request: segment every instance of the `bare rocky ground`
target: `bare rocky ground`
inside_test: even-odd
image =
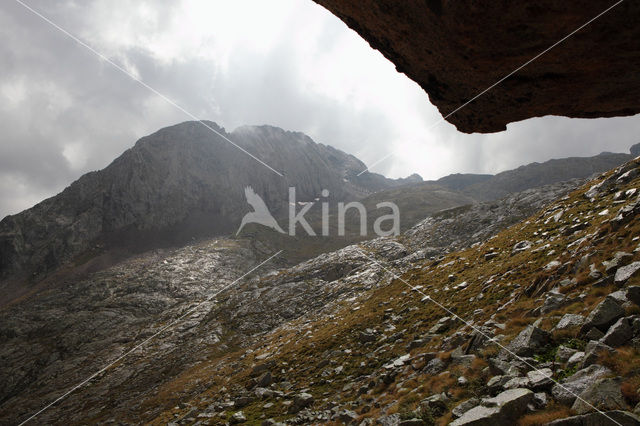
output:
[[[4,383],[0,416],[4,425],[18,423],[193,308],[194,312],[32,420],[38,424],[136,423],[173,424],[275,423],[302,424],[510,424],[640,424],[633,412],[638,401],[640,329],[636,246],[640,229],[634,217],[640,210],[638,163],[632,162],[571,193],[581,182],[564,183],[516,194],[502,200],[437,213],[397,238],[381,238],[327,253],[288,269],[271,263],[209,300],[212,295],[269,256],[269,249],[258,250],[246,240],[219,239],[178,250],[149,253],[96,274],[83,281],[37,295],[35,299],[15,304],[2,312],[0,380]],[[608,416],[593,411],[593,405]]]

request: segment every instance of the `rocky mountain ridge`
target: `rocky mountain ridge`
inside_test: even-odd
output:
[[[382,214],[374,209],[379,200],[396,202],[403,209],[402,231],[436,210],[502,197],[525,189],[604,171],[629,159],[628,154],[604,154],[588,158],[570,158],[529,165],[493,176],[468,176],[464,178],[454,175],[432,182],[425,182],[416,174],[404,179],[390,179],[374,173],[359,173],[367,167],[356,158],[332,147],[316,143],[306,135],[269,126],[243,126],[229,133],[212,122],[185,122],[159,131],[140,140],[105,169],[84,175],[61,193],[21,213],[4,218],[0,223],[0,285],[3,303],[48,285],[51,274],[62,269],[62,275],[100,270],[132,255],[152,248],[177,247],[218,235],[228,235],[236,230],[243,215],[250,210],[244,195],[244,188],[250,186],[261,196],[276,218],[287,216],[289,186],[295,186],[297,201],[315,202],[324,188],[329,190],[331,202],[362,200],[372,217]],[[306,251],[305,242],[292,244],[286,240],[281,243],[300,253],[292,262],[303,260],[328,249],[335,249],[362,239],[357,234],[345,239],[334,239]],[[264,167],[216,134],[211,128],[283,173],[284,178]],[[356,228],[356,222],[349,223],[347,228]]]
[[[329,146],[318,144],[302,133],[285,131],[271,126],[243,126],[229,133],[212,122],[187,122],[162,129],[140,140],[105,169],[84,175],[61,193],[21,213],[4,218],[0,223],[0,280],[17,277],[42,276],[93,247],[140,250],[179,244],[212,236],[230,234],[236,230],[243,215],[248,210],[243,189],[249,185],[262,197],[275,216],[288,208],[288,187],[295,186],[299,201],[313,201],[323,189],[328,189],[333,199],[347,201],[360,198],[378,190],[422,180],[417,176],[396,180],[370,173],[358,174],[367,167],[354,157]],[[206,127],[206,125],[228,138],[284,175],[280,176],[241,151]]]

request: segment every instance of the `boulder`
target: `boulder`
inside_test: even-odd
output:
[[[257,381],[256,385],[263,388],[268,387],[272,382],[273,384],[273,378],[270,372],[268,371],[262,375]]]
[[[546,297],[542,307],[541,306],[540,313],[545,314],[551,312],[562,307],[569,303],[570,303],[570,299],[567,298],[567,296],[561,293],[551,291],[546,294]]]
[[[358,417],[357,413],[351,410],[343,409],[345,410],[341,410],[331,419],[336,420],[337,420],[344,424],[348,425],[355,421]]]
[[[522,388],[526,388],[530,386],[530,382],[528,378],[526,377],[513,377],[505,383],[503,387],[505,390],[512,389]]]
[[[477,398],[473,397],[459,404],[452,409],[451,413],[454,418],[458,418],[471,409],[479,405],[481,401]]]
[[[601,303],[597,305],[587,318],[585,323],[582,328],[581,333],[585,334],[593,327],[597,327],[601,332],[606,332],[610,326],[620,318],[624,316],[624,310],[620,304],[613,297],[606,297]]]
[[[493,398],[483,399],[481,405],[467,411],[459,418],[453,421],[451,425],[495,426],[504,422],[508,422],[518,418],[528,410],[528,405],[533,402],[533,392],[527,389],[520,388],[505,391]]]
[[[614,282],[619,285],[624,283],[636,273],[640,268],[640,261],[636,261],[628,265],[620,267],[616,271],[614,278]]]
[[[504,389],[504,386],[513,378],[509,376],[499,375],[493,377],[488,380],[487,385],[489,392],[493,394]]]
[[[290,413],[296,413],[303,409],[308,407],[312,405],[314,401],[313,395],[304,392],[299,394],[295,395],[293,402],[290,407],[289,410]]]
[[[600,410],[604,411],[613,410],[623,410],[627,407],[621,392],[621,378],[603,378],[597,380],[581,393],[572,406],[572,410],[578,414],[584,414],[595,410],[595,407]]]
[[[503,350],[501,353],[502,356],[513,356],[512,354],[520,356],[531,356],[548,344],[550,340],[550,334],[547,332],[537,327],[529,325],[515,337],[507,346],[508,351]]]
[[[449,426],[495,426],[498,421],[500,421],[500,407],[493,407],[477,406],[467,411],[459,418],[450,423]]]
[[[615,324],[610,327],[605,336],[600,339],[600,342],[613,347],[618,347],[623,345],[633,338],[633,331],[628,319],[626,318],[620,318]]]
[[[610,374],[611,372],[607,367],[595,364],[578,371],[573,375],[566,378],[552,387],[552,394],[555,400],[560,403],[566,405],[572,405],[577,396],[585,390],[596,380]]]
[[[615,270],[629,263],[633,259],[633,255],[631,253],[621,252],[620,251],[615,253],[614,257],[611,260],[603,262],[603,264],[605,267],[605,271],[607,274],[611,273]]]
[[[450,400],[444,392],[433,395],[425,399],[420,402],[420,408],[423,413],[431,413],[435,417],[439,417],[448,411],[447,405]]]
[[[563,330],[575,327],[581,327],[585,321],[585,317],[581,315],[575,314],[565,314],[556,325],[554,329],[557,330]]]
[[[537,391],[549,388],[553,385],[553,371],[549,368],[544,368],[542,369],[534,370],[527,373],[527,377],[529,381],[529,388]]]

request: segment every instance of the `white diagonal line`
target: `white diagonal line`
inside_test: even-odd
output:
[[[73,40],[93,53],[101,59],[105,61],[126,75],[182,112],[199,123],[206,128],[222,138],[229,143],[261,164],[280,176],[285,177],[282,173],[273,168],[257,157],[235,143],[230,139],[207,124],[202,121],[193,114],[162,93],[152,87],[107,57],[60,26],[25,3],[21,0],[14,0],[19,4]]]
[[[567,35],[532,58],[524,63],[514,70],[496,82],[479,93],[469,100],[438,120],[428,127],[425,131],[428,131],[435,127],[446,120],[449,117],[465,107],[497,86],[516,73],[568,39],[584,28],[598,19],[623,2],[625,0],[620,0]],[[357,176],[359,176],[367,171],[372,167],[383,161],[393,155],[395,154],[393,152],[373,163],[364,170],[360,172]]]
[[[498,346],[517,359],[533,369],[537,371],[537,367],[531,364],[523,358],[519,356],[501,344],[493,337],[488,336],[487,334],[462,318],[442,304],[412,285],[394,272],[390,270],[373,258],[367,255],[362,249],[358,248],[364,256],[390,274],[396,279],[400,280],[414,291],[417,292],[423,296],[422,301],[431,301],[450,315],[456,318],[469,327],[489,340],[493,342]],[[590,407],[617,425],[622,426],[622,424],[618,422],[596,407],[560,383],[551,376],[545,376],[557,385]]]
[[[167,325],[163,327],[152,335],[99,370],[81,382],[70,389],[62,395],[19,424],[21,426],[27,423],[52,406],[64,399],[75,391],[89,382],[94,378],[104,372],[123,359],[145,345],[163,332],[175,326],[185,318],[193,313],[204,303],[210,301],[223,291],[232,286],[251,273],[280,254],[283,250],[280,250],[229,284],[224,286],[206,299],[202,301],[182,315]]]

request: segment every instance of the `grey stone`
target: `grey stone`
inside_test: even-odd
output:
[[[509,376],[500,375],[492,377],[488,380],[487,385],[488,390],[492,393],[503,390],[506,383],[510,381],[513,377]]]
[[[454,418],[458,418],[471,409],[479,405],[481,401],[477,398],[474,397],[462,402],[452,409],[451,413]]]
[[[600,365],[595,364],[576,372],[576,373],[571,376],[566,378],[559,383],[561,384],[555,384],[552,388],[552,394],[555,400],[564,405],[571,405],[575,401],[576,397],[596,380],[605,376],[611,373],[609,369]]]
[[[546,297],[542,307],[541,306],[540,313],[545,314],[551,312],[558,309],[567,304],[571,302],[564,294],[552,291],[551,291],[546,294]]]
[[[387,415],[379,417],[376,421],[378,425],[385,426],[396,426],[399,424],[400,420],[400,415],[398,414],[390,414],[392,415]]]
[[[529,379],[526,377],[514,377],[505,383],[503,387],[505,390],[529,387],[530,383]]]
[[[581,365],[583,362],[585,356],[585,352],[579,351],[581,352],[577,352],[570,357],[567,361],[566,364],[567,364],[567,368],[570,368],[577,365]]]
[[[605,333],[601,331],[597,328],[593,327],[583,336],[584,340],[590,341],[593,340],[599,340],[603,337],[604,337]]]
[[[522,414],[526,412],[529,404],[533,402],[533,392],[527,389],[520,388],[505,391],[493,398],[483,399],[480,406],[473,408],[466,412],[459,418],[450,424],[453,425],[494,425],[498,422],[504,422],[519,418]]]
[[[572,410],[579,414],[584,414],[593,411],[595,406],[601,411],[616,410],[624,410],[626,405],[620,389],[621,383],[621,379],[617,378],[603,378],[596,381],[581,393],[572,406]]]
[[[610,327],[605,336],[600,339],[600,342],[613,347],[618,347],[623,345],[633,338],[633,331],[631,327],[627,318],[620,318],[615,324]]]
[[[601,332],[606,332],[609,326],[616,322],[620,318],[624,316],[624,310],[620,304],[615,299],[607,296],[603,301],[594,308],[587,318],[585,323],[582,328],[582,333],[585,334],[591,327],[597,327]]]
[[[522,331],[508,344],[507,349],[511,352],[519,356],[531,356],[539,349],[543,348],[550,340],[550,334],[547,332],[537,327],[529,325]],[[513,356],[508,352],[503,350],[501,353],[502,356]]]
[[[459,418],[450,423],[449,426],[494,426],[501,417],[499,407],[493,407],[477,406],[467,411]]]
[[[636,261],[628,265],[621,267],[617,269],[614,278],[614,282],[617,284],[622,284],[634,275],[640,268],[640,261]]]
[[[260,377],[257,382],[257,386],[260,387],[268,387],[272,382],[273,384],[273,378],[270,372],[268,371]]]
[[[544,369],[534,370],[527,373],[527,377],[529,381],[529,387],[534,390],[540,390],[550,388],[554,383],[552,379],[553,373],[550,368],[542,368]]]
[[[229,422],[231,424],[238,424],[246,422],[247,420],[243,412],[239,411],[235,413],[230,417]]]
[[[585,321],[585,317],[581,315],[575,314],[565,314],[555,326],[555,330],[563,330],[575,327],[581,327]]]
[[[338,420],[343,423],[348,425],[355,421],[357,419],[358,415],[357,413],[351,410],[343,409],[345,410],[341,410],[331,419]]]
[[[528,240],[524,240],[519,242],[514,245],[512,250],[512,254],[516,254],[516,253],[528,250],[532,247],[532,243]]]
[[[534,393],[534,401],[535,407],[539,408],[543,408],[547,406],[549,401],[549,397],[547,393],[543,392],[537,392],[539,393]]]
[[[289,409],[289,413],[296,413],[303,409],[308,407],[313,404],[314,400],[313,396],[311,394],[303,392],[294,396],[293,402]]]
[[[420,408],[423,413],[427,413],[428,412],[433,413],[434,417],[438,417],[448,411],[447,405],[450,400],[444,392],[442,393],[433,395],[425,399],[420,402]]]
[[[363,331],[359,333],[359,339],[361,343],[364,343],[375,342],[377,339],[376,335],[373,332]]]
[[[559,346],[556,352],[555,360],[560,363],[566,363],[574,354],[578,352],[576,349],[565,347],[567,346],[560,345],[562,346]]]
[[[613,258],[609,261],[602,262],[605,267],[605,271],[607,274],[611,273],[615,270],[622,266],[627,264],[633,259],[633,255],[631,253],[621,252],[616,252]]]

